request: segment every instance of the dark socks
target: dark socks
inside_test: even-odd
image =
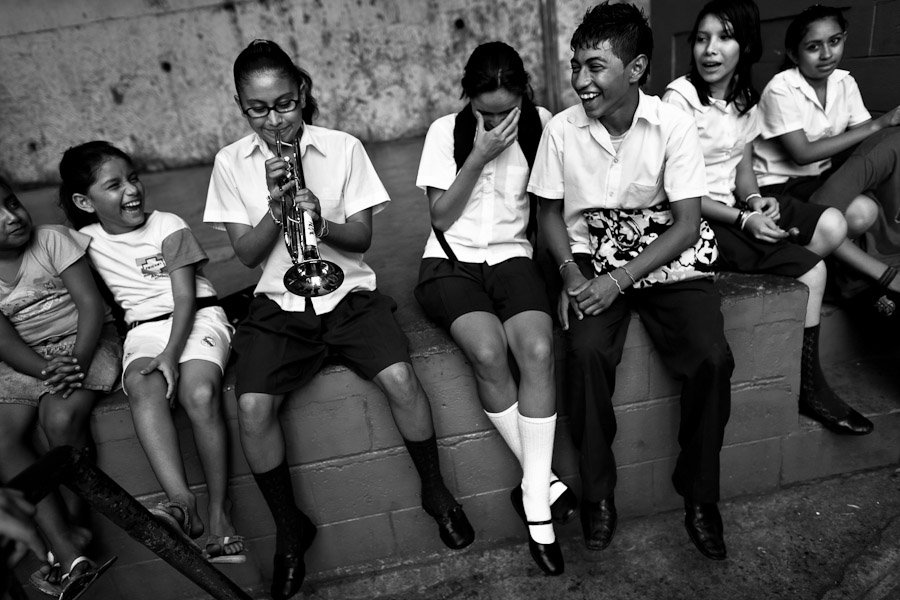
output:
[[[801,362],[801,378],[800,401],[801,408],[823,418],[838,420],[845,418],[852,409],[838,396],[834,393],[828,384],[822,371],[819,360],[819,325],[804,328],[804,333]]]
[[[436,438],[433,434],[429,439],[421,441],[404,440],[406,446],[421,480],[422,507],[431,514],[445,514],[458,504],[453,496],[445,485],[440,469]]]
[[[283,461],[280,465],[267,472],[253,475],[271,513],[276,525],[276,554],[283,554],[297,551],[301,545],[301,533],[303,526],[302,512],[296,505],[287,461]]]

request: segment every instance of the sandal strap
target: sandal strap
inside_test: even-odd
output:
[[[191,519],[189,509],[185,502],[178,500],[169,500],[158,503],[157,508],[164,510],[171,508],[176,508],[180,510],[182,514],[182,518],[181,527],[185,534],[190,535],[191,527]]]
[[[89,570],[94,568],[96,566],[95,563],[85,556],[77,556],[72,562],[67,573],[63,574],[60,581],[63,582],[67,581],[72,575],[72,571],[79,565],[83,563],[88,563],[89,567]]]
[[[531,526],[544,525],[551,524],[554,522],[551,520],[546,520],[542,521],[526,521],[527,526]]]

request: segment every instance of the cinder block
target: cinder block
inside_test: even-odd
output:
[[[674,490],[670,479],[675,466],[675,457],[621,466],[617,470],[618,480],[616,490],[616,503],[620,516],[626,518],[633,516],[652,514],[676,508],[681,505],[681,499]]]
[[[300,397],[292,393],[291,402],[282,407],[280,418],[285,435],[289,464],[310,463],[364,453],[373,450],[372,433],[367,417],[367,398],[358,394],[327,400],[308,393]],[[343,378],[351,373],[334,374],[336,384],[341,385]]]
[[[681,395],[681,384],[674,379],[670,372],[664,364],[659,353],[655,348],[651,346],[648,353],[648,392],[647,397],[651,399],[657,399]]]
[[[862,437],[837,435],[818,426],[806,427],[784,438],[782,442],[782,485],[896,463],[900,454],[900,413],[870,416],[876,428],[871,434]]]
[[[770,438],[764,440],[726,446],[721,452],[720,483],[721,495],[722,499],[748,494],[764,493],[778,488],[780,482],[781,438]]]
[[[457,485],[456,489],[460,496],[470,496],[494,491],[504,488],[508,489],[521,482],[522,472],[517,460],[497,432],[482,435],[469,437],[456,443],[449,452]]]
[[[624,349],[621,362],[617,368],[615,388],[612,400],[614,406],[624,406],[647,398],[649,386],[649,357],[648,346],[634,346]]]
[[[454,351],[430,355],[414,359],[414,366],[431,403],[435,427],[439,437],[449,437],[479,431],[487,431],[492,427],[483,413],[471,367],[459,350],[454,347]]]
[[[751,331],[759,322],[763,320],[763,303],[762,294],[750,296],[738,297],[724,296],[721,309],[724,321],[724,329],[728,332],[736,330],[746,330]]]
[[[783,382],[770,384],[750,385],[732,391],[731,413],[725,434],[725,446],[751,442],[756,440],[784,436],[796,431],[798,426],[797,397],[795,392]]]
[[[758,378],[764,378],[769,379],[778,376],[789,378],[793,376],[799,376],[799,368],[802,337],[802,324],[798,327],[796,323],[788,324],[781,322],[775,323],[761,323],[754,332],[753,348],[755,353],[754,362],[754,375]]]
[[[613,448],[619,467],[673,456],[678,453],[677,435],[680,419],[679,402],[677,398],[642,402],[617,410],[616,414],[618,429]]]
[[[764,320],[769,322],[788,321],[798,321],[802,324],[805,318],[806,306],[808,295],[808,289],[803,283],[776,293],[767,293],[762,296]]]
[[[755,369],[756,349],[754,345],[755,336],[753,328],[742,329],[726,329],[725,334],[735,362],[735,368],[733,372],[731,381],[733,386],[742,383],[754,380],[757,376]]]

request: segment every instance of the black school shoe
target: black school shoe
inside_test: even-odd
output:
[[[445,513],[439,514],[433,512],[428,509],[423,507],[427,514],[435,520],[438,526],[440,539],[449,548],[455,550],[464,548],[472,543],[475,538],[475,533],[460,504],[458,504]]]
[[[543,544],[533,541],[528,525],[537,525],[551,524],[552,520],[536,522],[528,521],[524,508],[521,485],[511,490],[510,499],[515,510],[526,526],[526,531],[528,532],[529,550],[534,561],[541,570],[548,575],[555,576],[562,575],[564,571],[564,561],[558,539],[550,544]]]
[[[703,555],[713,560],[724,560],[727,556],[723,535],[723,525],[721,515],[715,503],[696,503],[686,498],[684,502],[685,510],[685,527],[692,542]]]
[[[274,558],[273,579],[270,591],[273,600],[286,600],[298,593],[305,577],[306,571],[304,560],[304,554],[310,548],[316,535],[317,528],[307,516],[301,513],[303,524],[301,534],[299,551],[282,554],[275,554]]]
[[[596,551],[604,550],[611,543],[617,527],[617,511],[615,506],[614,495],[610,494],[607,498],[598,502],[592,502],[582,501],[581,514],[582,527],[586,546],[589,550]]]

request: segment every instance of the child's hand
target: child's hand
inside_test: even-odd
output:
[[[581,273],[579,268],[570,266],[563,270],[563,283],[558,304],[558,316],[563,330],[568,330],[569,322],[569,309],[571,308],[578,320],[582,320],[584,315],[577,302],[574,296],[573,291],[583,286],[587,280]]]
[[[749,235],[761,241],[773,243],[789,236],[788,232],[778,227],[772,219],[764,215],[756,214],[748,218],[744,227],[744,231]]]
[[[748,202],[748,207],[752,210],[760,212],[765,216],[776,222],[780,219],[780,206],[776,198],[772,197],[756,197],[750,199]]]
[[[37,557],[46,557],[47,551],[43,539],[36,526],[34,519],[36,508],[26,500],[22,492],[9,488],[1,488],[0,493],[0,548],[10,542],[14,545],[11,554],[7,557],[6,568],[11,569],[20,561],[29,550],[33,551]]]
[[[321,218],[321,208],[319,200],[309,189],[304,188],[299,191],[295,197],[294,201],[297,206],[310,214],[313,219],[314,224],[318,225]]]
[[[594,278],[574,289],[570,289],[569,294],[577,301],[579,309],[586,315],[591,316],[599,314],[609,308],[619,294],[619,289],[609,277],[603,276]]]
[[[883,127],[891,127],[900,125],[900,106],[898,106],[879,117],[876,121]]]
[[[50,388],[49,393],[55,395],[62,392],[62,398],[67,398],[76,389],[81,387],[81,382],[85,376],[76,358],[68,355],[51,355],[41,373],[44,378],[44,385]]]
[[[170,353],[164,351],[153,359],[145,368],[139,372],[143,375],[148,375],[157,370],[163,375],[167,383],[166,399],[171,400],[176,389],[177,381],[179,376],[178,363]]]
[[[522,110],[516,107],[495,127],[489,131],[485,129],[483,116],[477,110],[475,114],[477,123],[473,152],[478,152],[485,165],[498,156],[517,139],[519,118]]]
[[[265,161],[266,173],[266,180],[267,188],[272,199],[281,199],[284,191],[290,182],[285,183],[288,177],[288,172],[287,163],[283,158],[273,157]]]

